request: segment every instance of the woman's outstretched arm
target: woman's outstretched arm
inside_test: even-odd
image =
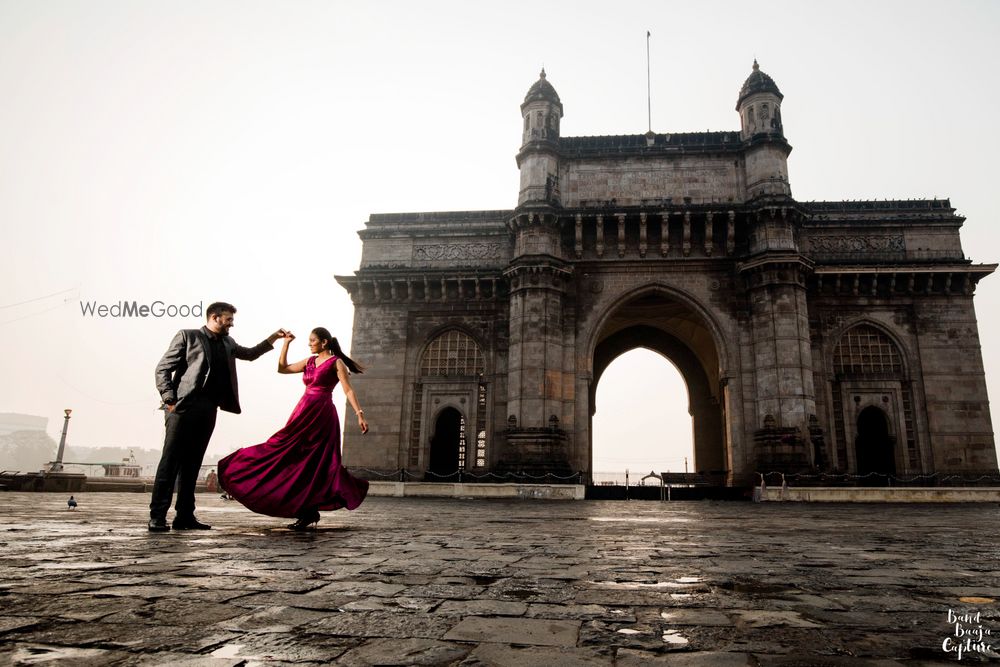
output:
[[[338,377],[345,393],[346,398],[356,414],[361,432],[364,434],[369,430],[368,424],[364,417],[364,412],[360,406],[356,395],[349,381],[349,372],[346,366],[340,358],[336,359]]]

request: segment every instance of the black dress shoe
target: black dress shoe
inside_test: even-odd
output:
[[[174,520],[172,526],[176,530],[206,530],[211,529],[211,526],[200,522],[195,517],[189,517],[187,518]]]
[[[287,526],[288,529],[295,531],[303,531],[315,529],[320,519],[319,511],[313,510],[305,513],[296,520],[296,522]]]
[[[170,530],[170,526],[168,526],[164,518],[151,518],[148,523],[148,530],[151,532],[165,532]]]

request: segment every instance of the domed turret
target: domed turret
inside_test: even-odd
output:
[[[780,107],[783,96],[773,79],[761,70],[755,58],[753,65],[753,71],[744,83],[740,91],[736,109],[741,114],[741,136],[746,139],[758,134],[774,134],[783,135]]]
[[[736,108],[741,118],[741,138],[746,144],[744,164],[747,194],[750,199],[764,195],[791,196],[787,167],[787,157],[792,148],[784,138],[780,108],[783,96],[773,79],[761,70],[755,58],[752,71],[741,88]]]
[[[521,173],[521,185],[519,193],[519,204],[547,205],[558,204],[559,198],[558,175],[558,146],[560,121],[564,111],[559,97],[542,68],[538,80],[530,87],[521,106],[523,123],[522,144],[516,159]]]
[[[556,140],[559,136],[559,123],[563,114],[563,110],[559,96],[551,83],[547,81],[546,74],[544,68],[540,72],[539,78],[530,88],[521,106],[523,121],[523,130],[522,147],[533,141]]]

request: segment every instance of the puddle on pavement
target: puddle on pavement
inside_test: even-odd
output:
[[[210,657],[219,658],[233,658],[238,656],[243,646],[242,644],[227,644],[217,649],[210,654]]]
[[[37,566],[38,569],[59,570],[90,570],[107,569],[130,564],[127,562],[118,563],[114,562],[93,562],[77,561],[75,562],[61,562],[43,563]]]
[[[588,520],[600,522],[613,522],[636,523],[684,523],[691,522],[691,519],[679,517],[588,517]]]
[[[675,588],[688,588],[693,584],[702,582],[702,579],[698,577],[683,577],[673,581],[642,582],[630,581],[592,581],[586,582],[592,585],[603,588],[608,588],[624,590],[660,589]]]
[[[675,632],[668,631],[663,633],[662,638],[664,642],[674,646],[681,646],[689,644],[689,640]]]
[[[24,646],[18,648],[11,657],[13,664],[23,665],[47,663],[57,661],[68,661],[69,665],[88,659],[92,660],[106,653],[104,650],[67,647],[45,646]]]
[[[630,635],[634,635],[641,634],[641,632],[637,630],[628,628],[618,629],[617,633],[621,634]]]

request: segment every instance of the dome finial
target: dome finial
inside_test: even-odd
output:
[[[543,65],[540,73],[540,77],[541,79],[545,79],[546,77],[544,66]]]
[[[758,62],[756,58],[754,58],[753,67],[752,66],[753,71],[759,71],[759,66]]]

